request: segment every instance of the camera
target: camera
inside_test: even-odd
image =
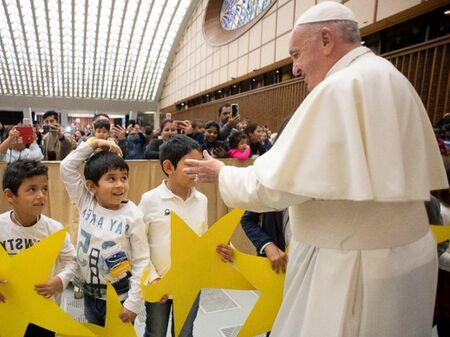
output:
[[[44,124],[42,128],[43,128],[43,134],[47,134],[50,130],[50,125],[48,124]]]
[[[239,105],[237,104],[231,104],[232,111],[231,114],[232,118],[234,118],[239,115]]]
[[[18,143],[21,144],[31,144],[33,141],[33,130],[31,125],[25,125],[23,126],[17,126],[16,129],[17,130],[19,131],[20,135],[18,139]]]

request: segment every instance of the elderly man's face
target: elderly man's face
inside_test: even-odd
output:
[[[309,92],[322,81],[327,73],[323,71],[323,56],[321,52],[320,41],[318,33],[311,34],[311,29],[303,25],[293,28],[289,42],[289,53],[293,62],[293,66],[292,71],[294,76],[299,76],[303,73]]]

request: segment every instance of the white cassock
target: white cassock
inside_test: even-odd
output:
[[[377,56],[364,46],[349,52],[336,63],[324,79],[304,100],[271,150],[256,160],[254,165],[246,168],[225,167],[219,173],[219,187],[222,198],[228,206],[260,211],[289,208],[293,237],[290,249],[283,302],[272,331],[272,337],[425,337],[431,335],[432,322],[437,275],[436,245],[429,229],[423,201],[429,199],[430,190],[447,188],[447,179],[430,121],[419,97],[407,79],[389,62]]]

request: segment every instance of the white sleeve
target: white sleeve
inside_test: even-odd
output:
[[[60,172],[61,178],[65,186],[71,200],[76,203],[79,204],[81,198],[84,194],[88,193],[80,174],[80,168],[85,161],[91,154],[94,151],[88,143],[83,143],[74,150],[70,152],[60,164]]]
[[[27,157],[26,159],[39,161],[43,159],[44,157],[40,148],[37,144],[31,144],[28,150]]]
[[[147,245],[149,242],[149,228],[150,224],[147,215],[148,212],[146,212],[144,197],[142,197],[138,207],[143,214],[143,219],[145,227],[145,237],[147,240]],[[153,264],[150,255],[150,258],[148,266],[150,270],[149,274],[147,278],[146,283],[148,284],[152,283],[152,282],[157,279],[162,277],[161,276],[157,271]],[[149,252],[150,254],[150,249],[148,246]]]
[[[128,296],[124,303],[124,307],[133,312],[138,314],[143,303],[143,299],[141,295],[141,290],[140,281],[143,273],[150,263],[150,252],[146,232],[146,227],[143,219],[139,216],[131,225],[129,240],[130,248],[130,261],[132,265],[130,284],[130,289],[128,292]]]
[[[280,210],[284,209],[290,206],[299,204],[311,199],[311,198],[303,196],[275,190],[266,187],[259,182],[254,170],[253,166],[242,168],[230,166],[225,166],[220,170],[219,177],[219,189],[222,199],[228,207],[235,208],[239,208],[249,210],[256,212],[264,212]]]
[[[78,266],[75,249],[70,240],[69,234],[66,234],[65,240],[62,248],[58,256],[57,263],[57,268],[58,272],[57,275],[62,281],[64,289],[72,279],[77,271]]]

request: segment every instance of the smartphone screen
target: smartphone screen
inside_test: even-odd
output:
[[[118,126],[123,126],[123,122],[122,118],[113,118],[113,125]]]
[[[237,104],[231,104],[232,111],[231,115],[233,118],[239,115],[239,105]]]

